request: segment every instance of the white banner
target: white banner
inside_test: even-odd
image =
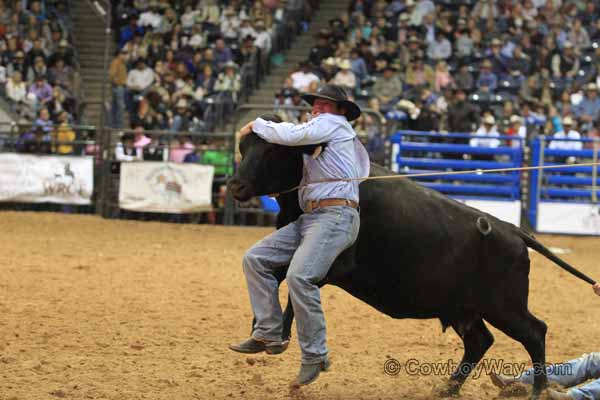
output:
[[[85,205],[90,204],[93,190],[93,157],[53,156],[41,156],[10,153],[0,153],[0,201],[35,203],[48,202],[52,203]]]
[[[119,196],[119,207],[128,210],[150,212],[179,213],[189,213],[207,211],[212,210],[212,186],[214,171],[214,166],[185,163],[181,164],[175,163],[151,162],[123,162],[121,166]]]
[[[537,232],[573,234],[600,235],[600,206],[591,204],[582,204],[547,202],[539,202],[537,214]]]
[[[501,220],[511,223],[517,226],[520,226],[521,214],[521,201],[494,201],[496,200],[455,199],[457,200],[494,216]]]

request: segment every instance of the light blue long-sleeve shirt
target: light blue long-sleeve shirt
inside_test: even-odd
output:
[[[252,130],[263,139],[271,143],[294,146],[327,143],[325,149],[318,157],[313,159],[310,155],[304,155],[304,169],[301,184],[326,179],[359,178],[368,176],[370,166],[368,154],[358,139],[352,127],[344,116],[324,113],[305,123],[296,125],[291,123],[276,123],[259,118],[255,120]],[[359,201],[358,180],[316,183],[301,187],[299,191],[299,205],[304,211],[307,200],[320,200],[330,198],[338,198]]]

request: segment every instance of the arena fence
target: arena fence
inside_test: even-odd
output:
[[[457,133],[437,133],[414,131],[399,131],[390,136],[390,157],[391,169],[395,172],[411,175],[427,172],[435,172],[486,169],[513,168],[523,166],[524,152],[524,140],[510,136],[501,136],[496,138],[498,147],[482,147],[468,144],[471,139],[481,140],[481,136]],[[424,186],[437,190],[469,205],[490,213],[517,226],[521,224],[522,205],[527,205],[522,200],[522,174],[518,171],[501,173],[468,173],[455,175],[418,177],[416,181]]]
[[[169,162],[170,158],[152,161],[125,162],[117,160],[115,150],[119,146],[121,134],[127,131],[106,128],[103,136],[95,126],[68,126],[78,134],[76,141],[60,141],[55,135],[42,152],[23,151],[23,134],[35,132],[33,124],[0,124],[0,207],[7,208],[97,213],[107,218],[155,219],[182,222],[206,222],[230,224],[273,224],[278,208],[274,199],[263,197],[243,204],[237,203],[226,190],[226,181],[235,172],[237,146],[235,133],[239,127],[238,121],[234,121],[233,132],[201,133],[183,133],[167,131],[144,131],[148,138],[157,138],[156,147],[169,152],[181,150],[184,136],[197,148],[188,163]],[[529,225],[538,232],[569,234],[600,235],[599,183],[598,167],[578,166],[528,172],[480,173],[467,172],[445,176],[414,177],[415,181],[517,225]],[[427,172],[463,171],[530,166],[547,166],[598,161],[599,141],[590,139],[572,140],[538,136],[528,141],[510,136],[500,136],[498,148],[470,146],[469,141],[477,136],[458,133],[443,134],[430,132],[398,131],[388,136],[382,117],[371,110],[365,110],[374,120],[382,137],[386,137],[386,164],[395,172],[409,175]],[[256,110],[273,111],[273,105],[244,105],[240,111]],[[158,198],[160,207],[143,199]],[[285,107],[283,111],[301,109],[306,107]],[[141,192],[136,192],[144,181],[146,186]],[[192,189],[204,187],[201,193]]]
[[[583,166],[579,167],[558,168],[549,170],[540,170],[532,172],[532,194],[530,201],[528,214],[531,224],[538,232],[572,234],[600,235],[600,210],[598,206],[599,184],[597,166]],[[554,139],[541,136],[532,140],[532,164],[538,166],[569,164],[587,162],[598,162],[599,141],[590,139],[573,140],[567,139]]]
[[[149,161],[147,153],[143,155],[144,160],[124,161],[116,158],[116,149],[123,146],[119,138],[121,133],[135,133],[135,131],[106,129],[105,141],[102,147],[103,160],[100,164],[98,213],[107,218],[130,218],[148,220],[168,220],[176,222],[198,222],[203,219],[213,223],[222,222],[225,204],[225,183],[233,172],[233,142],[230,134],[160,131],[144,131],[145,136],[156,141],[148,145],[155,149],[155,157]],[[142,151],[132,153],[133,158],[140,157]]]

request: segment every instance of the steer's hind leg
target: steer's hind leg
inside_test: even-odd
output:
[[[505,310],[496,312],[491,315],[485,315],[484,318],[497,328],[512,338],[520,342],[525,348],[531,357],[534,369],[534,381],[532,398],[537,398],[541,392],[547,385],[547,380],[545,364],[545,338],[547,327],[545,323],[534,316],[526,309],[518,311],[513,311]]]
[[[442,395],[451,396],[458,394],[461,387],[473,369],[481,359],[494,342],[494,338],[481,318],[474,318],[476,319],[451,322],[453,328],[463,341],[464,349],[464,354],[460,363],[449,379],[447,387],[438,394]]]

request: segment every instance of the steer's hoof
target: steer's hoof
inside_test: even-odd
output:
[[[434,387],[433,392],[434,397],[440,397],[445,398],[450,397],[454,397],[458,396],[461,387],[461,383],[451,380],[438,385]]]

